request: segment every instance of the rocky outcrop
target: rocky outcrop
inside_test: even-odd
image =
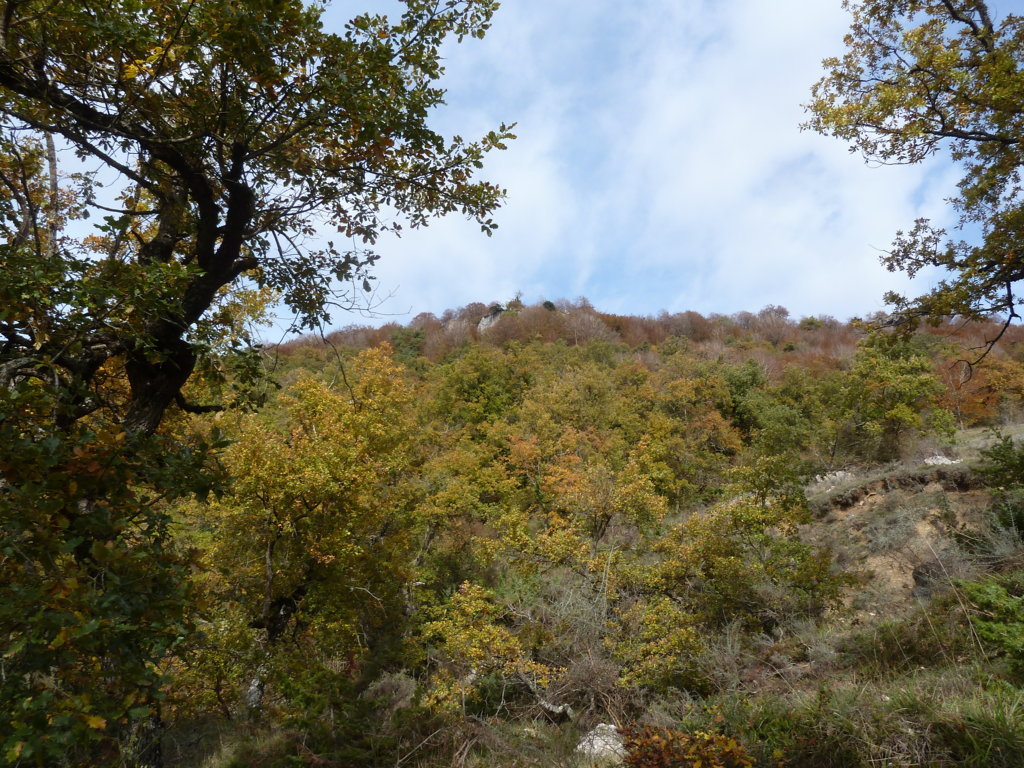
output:
[[[931,484],[936,483],[945,490],[963,492],[985,488],[981,477],[964,464],[934,466],[906,472],[897,472],[881,478],[869,479],[860,484],[844,488],[840,487],[828,488],[823,492],[812,494],[809,499],[809,507],[812,513],[819,518],[832,510],[849,508],[858,504],[867,497],[874,494],[882,494],[896,490],[913,491],[922,489]]]

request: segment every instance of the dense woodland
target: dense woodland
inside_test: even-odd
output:
[[[946,518],[947,547],[923,563],[904,552],[905,568],[944,566],[950,572],[925,599],[878,589],[869,564],[851,557],[848,542],[831,540],[815,478],[832,472],[912,474],[926,457],[957,453],[956,430],[1017,424],[1024,410],[1024,339],[1015,328],[981,366],[966,366],[964,353],[999,332],[999,324],[956,323],[906,337],[824,317],[791,319],[783,307],[710,319],[692,312],[649,318],[605,316],[583,300],[525,306],[514,300],[506,306],[478,304],[404,325],[349,329],[265,350],[279,388],[257,415],[211,419],[230,442],[221,458],[229,480],[219,498],[173,508],[175,539],[192,560],[195,633],[176,655],[175,679],[161,708],[184,755],[197,722],[237,740],[220,755],[227,765],[286,764],[286,756],[327,764],[420,764],[539,765],[572,760],[576,739],[599,722],[721,734],[721,740],[689,746],[726,765],[863,765],[884,757],[899,765],[956,763],[995,750],[987,765],[1020,760],[1017,609],[1020,585],[1012,573],[1023,552],[1010,495],[1019,493],[1021,452],[1008,440],[986,459],[1005,486],[976,507],[969,530]],[[873,601],[890,606],[885,621],[868,616]],[[953,485],[986,482],[961,468]],[[895,687],[905,699],[891,709],[881,704]],[[656,736],[637,731],[637,755]],[[900,717],[910,696],[922,712]],[[907,717],[921,733],[907,737]],[[1011,613],[992,611],[1001,598]]]
[[[437,84],[454,43],[484,38],[499,4],[493,0],[402,0],[393,16],[362,14],[327,30],[323,4],[298,0],[7,0],[0,15],[0,764],[19,767],[585,766],[576,744],[597,725],[617,726],[631,768],[1024,765],[1024,459],[1024,349],[1016,291],[1023,276],[1024,16],[993,14],[984,0],[852,0],[845,49],[810,91],[808,128],[840,137],[872,162],[914,163],[941,151],[962,174],[952,205],[960,235],[910,222],[882,258],[889,269],[940,276],[923,297],[886,296],[892,313],[855,321],[792,316],[781,306],[732,315],[614,316],[579,301],[481,303],[399,324],[326,332],[346,309],[366,308],[381,240],[454,213],[492,234],[505,191],[479,176],[486,157],[516,138],[505,124],[473,140],[436,134],[430,120],[446,94]],[[302,337],[265,347],[254,328],[285,311]]]

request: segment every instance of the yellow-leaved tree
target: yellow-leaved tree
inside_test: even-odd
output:
[[[301,378],[282,393],[275,407],[244,420],[238,440],[225,452],[224,461],[234,481],[222,498],[190,509],[190,518],[199,520],[190,534],[203,551],[205,566],[198,577],[207,609],[190,652],[184,655],[187,682],[182,691],[189,707],[219,706],[228,715],[274,710],[280,717],[312,720],[332,707],[340,708],[372,671],[366,665],[384,663],[400,637],[407,591],[411,513],[415,496],[409,473],[412,462],[412,388],[386,350],[374,349],[358,355],[347,375],[352,387],[336,389],[314,378]]]

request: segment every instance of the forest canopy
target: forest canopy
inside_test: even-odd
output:
[[[198,722],[232,738],[214,765],[286,764],[305,758],[335,765],[586,765],[572,750],[597,723],[668,725],[710,741],[692,748],[707,765],[738,765],[727,754],[756,756],[757,765],[844,766],[942,764],[970,754],[982,765],[1007,765],[1020,755],[1019,677],[1002,664],[1018,665],[1015,582],[985,581],[1019,563],[1019,446],[1007,437],[990,476],[1002,500],[994,507],[950,440],[954,429],[1017,424],[1024,410],[1024,373],[1018,329],[966,380],[957,349],[992,334],[996,324],[944,325],[906,337],[824,317],[791,319],[782,306],[709,318],[694,312],[635,317],[599,312],[588,301],[476,303],[401,325],[351,327],[322,338],[310,334],[273,350],[282,389],[261,412],[224,423],[234,442],[221,454],[231,481],[219,498],[180,500],[174,508],[179,544],[194,550],[197,629],[175,653],[175,676],[162,710],[176,734]],[[631,755],[652,754],[641,766],[688,764],[661,758],[677,736],[638,736]],[[972,579],[954,602],[941,569]],[[979,727],[1001,728],[999,746],[972,736]],[[971,644],[974,618],[986,626],[980,649]],[[845,751],[830,763],[834,730]],[[179,749],[176,764],[189,765],[189,750]]]

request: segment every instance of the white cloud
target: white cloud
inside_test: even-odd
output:
[[[483,237],[473,223],[451,218],[399,240],[381,243],[380,284],[397,292],[387,311],[438,311],[467,302],[509,298],[519,288],[529,300],[587,295],[599,308],[641,314],[692,309],[707,312],[753,311],[768,303],[785,305],[795,314],[832,314],[842,318],[881,309],[881,293],[906,283],[879,267],[876,248],[884,248],[897,230],[922,215],[945,216],[942,198],[952,192],[952,169],[939,166],[871,169],[835,140],[798,130],[811,84],[820,76],[820,59],[839,52],[848,18],[839,5],[818,0],[723,0],[704,2],[521,0],[504,4],[487,38],[446,49],[450,106],[437,116],[440,129],[472,138],[504,121],[518,120],[519,140],[489,160],[485,175],[509,188],[509,204],[496,216],[501,226],[494,239]]]

